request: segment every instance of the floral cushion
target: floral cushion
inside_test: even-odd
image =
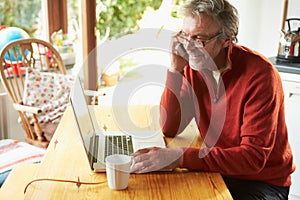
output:
[[[69,102],[69,97],[72,86],[74,82],[74,76],[70,75],[66,75],[48,72],[40,72],[34,69],[28,68],[26,72],[25,81],[23,100],[24,105],[36,107],[40,108],[42,112],[38,116],[38,120],[40,123],[51,122],[57,123],[63,114]]]

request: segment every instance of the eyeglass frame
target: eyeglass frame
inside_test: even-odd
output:
[[[209,43],[215,39],[221,36],[222,33],[223,35],[223,32],[222,31],[218,33],[210,38],[205,40],[202,40],[199,35],[197,35],[191,36],[186,33],[182,30],[178,32],[177,37],[179,37],[185,40],[189,41],[191,39],[195,41],[201,45],[201,47],[204,47]],[[188,37],[186,36],[187,34],[188,36]],[[186,35],[183,35],[184,34]]]

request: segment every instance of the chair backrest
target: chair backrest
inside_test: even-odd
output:
[[[0,52],[0,73],[1,81],[8,95],[12,101],[14,105],[23,105],[23,97],[25,86],[25,73],[28,68],[41,72],[53,72],[61,74],[66,74],[67,72],[61,57],[57,50],[49,43],[45,41],[38,39],[32,38],[27,39],[22,39],[13,41],[4,46]],[[45,147],[48,145],[49,141],[46,140],[38,124],[34,124],[34,128],[32,128],[32,123],[27,119],[27,115],[24,110],[24,112],[17,109],[19,115],[24,129],[26,134],[26,139],[29,143]],[[38,143],[34,142],[39,139]],[[39,144],[39,142],[43,142],[43,144]]]
[[[57,73],[66,74],[66,69],[60,55],[54,47],[49,43],[45,41],[38,39],[31,38],[29,39],[24,39],[16,40],[8,44],[1,50],[0,55],[0,65],[1,79],[8,94],[14,103],[20,103],[22,102],[24,87],[24,76],[27,66],[40,71],[56,72]]]

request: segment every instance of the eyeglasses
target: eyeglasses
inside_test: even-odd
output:
[[[190,36],[190,35],[181,30],[177,35],[177,38],[180,43],[185,44],[188,42],[190,42],[192,40],[196,41],[200,46],[200,47],[204,47],[210,42],[219,37],[224,32],[220,32],[210,38],[205,40],[201,39],[201,36],[199,35]]]

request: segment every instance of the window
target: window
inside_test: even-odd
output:
[[[29,35],[33,36],[35,35],[37,30],[38,30],[38,20],[40,16],[41,6],[41,0],[19,1],[21,0],[1,0],[0,3],[0,25],[3,26],[11,26],[18,27],[26,31]]]

